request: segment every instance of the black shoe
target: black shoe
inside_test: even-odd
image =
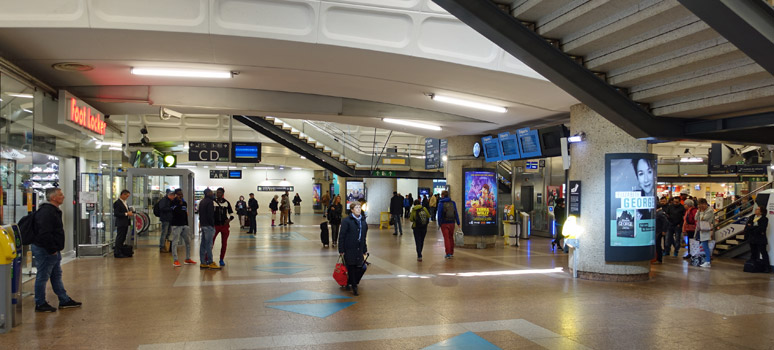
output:
[[[349,291],[350,289],[351,291],[351,288],[349,284],[347,284],[344,288],[344,289]]]
[[[74,308],[81,307],[83,303],[79,302],[78,302],[72,299],[68,300],[70,301],[64,302],[65,303],[60,302],[59,307],[59,309]]]
[[[38,305],[35,306],[35,312],[46,312],[51,313],[56,312],[56,309],[54,308],[46,302],[45,303]]]
[[[399,234],[396,233],[392,234],[397,236]]]
[[[123,255],[114,255],[114,258],[118,259],[123,258],[129,258],[129,256]]]
[[[358,287],[357,285],[353,285],[352,288],[353,294],[354,296],[358,296],[359,295],[358,291]]]

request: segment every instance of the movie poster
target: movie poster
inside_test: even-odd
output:
[[[626,247],[647,246],[655,244],[655,210],[657,201],[655,191],[657,175],[655,161],[648,153],[638,157],[634,155],[630,158],[608,159],[609,173],[609,189],[608,196],[610,205],[608,209],[610,245],[614,247]]]
[[[463,212],[461,218],[464,233],[472,235],[484,235],[497,234],[497,184],[496,175],[493,170],[481,169],[463,169],[464,177],[464,199]]]
[[[322,204],[320,199],[321,197],[321,183],[314,183],[313,186],[312,200],[313,205],[313,209],[318,210],[322,209]]]
[[[560,198],[563,198],[562,186],[547,186],[547,192],[546,190],[547,198],[546,203],[547,207],[553,208],[556,204],[556,200]]]
[[[365,200],[364,182],[360,181],[346,181],[346,195],[347,209],[349,208],[349,204],[354,201]]]

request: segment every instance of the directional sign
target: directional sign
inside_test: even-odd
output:
[[[229,162],[230,147],[228,142],[211,142],[189,141],[189,161],[202,162]]]

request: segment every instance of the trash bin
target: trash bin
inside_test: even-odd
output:
[[[12,264],[17,255],[16,250],[15,240],[11,231],[4,227],[0,227],[0,334],[10,331],[12,327],[12,317],[11,315],[13,311],[11,302],[12,268]]]
[[[520,238],[523,239],[529,239],[530,234],[531,232],[531,220],[530,215],[524,212],[521,212],[521,231]]]
[[[520,225],[517,221],[513,220],[503,221],[504,241],[506,245],[515,246],[519,246]]]

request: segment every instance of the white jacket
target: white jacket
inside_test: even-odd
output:
[[[700,241],[707,241],[711,240],[711,230],[706,231],[704,230],[700,230],[701,225],[699,221],[707,222],[711,228],[714,220],[714,213],[713,208],[709,207],[704,211],[698,210],[695,217],[696,223],[696,232],[700,234]]]

